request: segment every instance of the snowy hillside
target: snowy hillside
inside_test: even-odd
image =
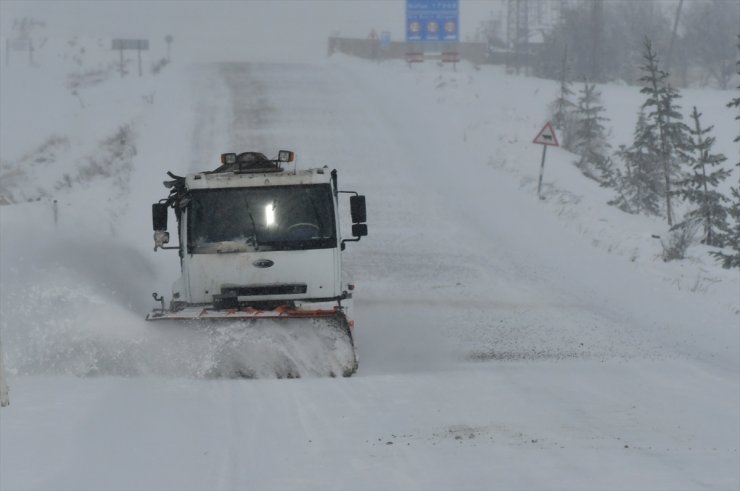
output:
[[[114,72],[86,87],[69,88],[69,63],[2,72],[0,90],[0,198],[9,204],[0,207],[0,326],[12,404],[0,411],[0,489],[738,489],[740,427],[740,276],[719,267],[700,244],[691,247],[687,261],[663,263],[659,239],[668,232],[663,219],[628,215],[605,204],[613,196],[573,167],[574,155],[560,149],[548,149],[542,201],[536,195],[541,147],[530,143],[544,123],[558,87],[554,82],[505,74],[499,67],[447,66],[374,63],[336,57],[313,63],[233,63],[168,66],[157,76],[118,78]],[[152,252],[150,206],[164,195],[165,173],[213,169],[221,152],[255,150],[273,156],[280,148],[295,150],[300,168],[325,164],[339,170],[342,187],[367,194],[370,236],[346,249],[346,263],[356,279],[355,312],[360,368],[350,379],[212,380],[204,377],[217,343],[205,333],[153,329],[142,320],[152,307],[151,292],[168,292],[179,271],[176,253]],[[696,104],[715,129],[719,151],[736,157],[734,114],[725,107],[731,93],[693,89],[684,93],[684,111]],[[615,146],[629,141],[642,97],[634,86],[600,86]]]

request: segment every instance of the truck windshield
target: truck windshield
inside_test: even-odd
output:
[[[297,185],[272,187],[228,188],[191,191],[191,199],[188,209],[188,252],[193,253],[214,253],[243,252],[261,250],[290,250],[331,248],[337,246],[332,190],[329,184]]]

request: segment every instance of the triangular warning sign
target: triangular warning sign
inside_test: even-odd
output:
[[[533,141],[533,143],[538,144],[553,146],[559,146],[558,140],[557,140],[555,132],[550,122],[547,122]]]

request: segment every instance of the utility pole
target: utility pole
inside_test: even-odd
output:
[[[171,45],[173,41],[173,36],[168,34],[165,38],[165,39],[167,46],[167,59],[168,63],[171,62]]]
[[[603,82],[603,77],[601,60],[602,56],[602,35],[604,27],[603,15],[604,11],[604,7],[603,0],[592,0],[591,7],[591,81]]]
[[[529,64],[528,56],[529,52],[529,9],[528,0],[508,0],[507,7],[507,47],[514,56],[514,64],[518,73],[523,64],[525,67],[525,74],[527,74],[526,68]]]
[[[524,72],[525,76],[529,74],[529,7],[528,0],[517,0],[517,38],[519,65],[524,65]]]
[[[677,30],[680,18],[682,7],[685,0],[680,0],[677,9],[673,27],[672,34],[670,40],[666,62],[666,71],[671,74],[671,68],[672,56],[675,40],[677,36]]]

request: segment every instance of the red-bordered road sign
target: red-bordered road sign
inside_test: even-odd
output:
[[[559,144],[553,127],[550,122],[547,122],[543,128],[540,131],[533,141],[533,143],[545,145],[550,146],[559,146]]]

